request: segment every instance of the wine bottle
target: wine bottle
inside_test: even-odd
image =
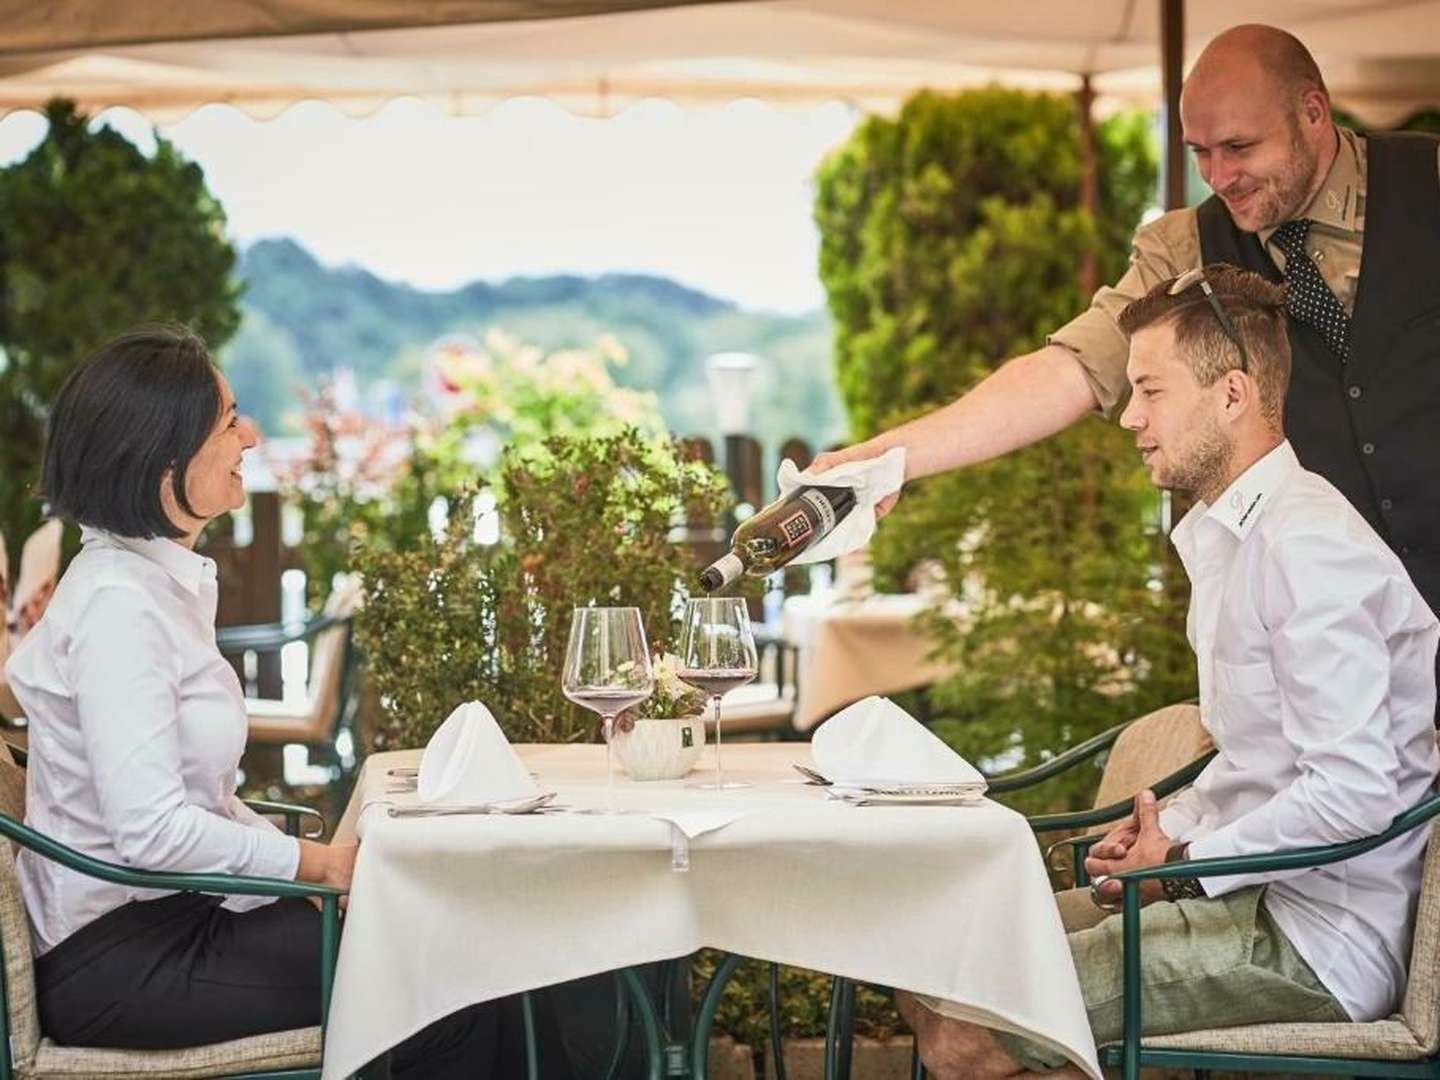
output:
[[[852,487],[806,486],[798,489],[765,507],[740,525],[733,534],[731,550],[704,570],[699,578],[701,586],[708,594],[728,585],[744,574],[763,577],[784,566],[830,533],[855,507],[855,495]]]

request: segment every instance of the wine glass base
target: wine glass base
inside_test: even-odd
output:
[[[685,788],[696,790],[730,790],[750,788],[754,785],[748,782],[729,780],[722,782],[712,781],[698,781],[685,784]]]

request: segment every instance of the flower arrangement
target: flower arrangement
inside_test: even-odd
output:
[[[620,731],[632,730],[636,719],[680,718],[700,715],[705,710],[706,698],[704,692],[688,685],[679,678],[680,657],[668,652],[655,655],[652,659],[653,691],[650,697],[640,704],[621,713],[616,719],[616,725]]]

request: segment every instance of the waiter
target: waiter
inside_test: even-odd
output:
[[[1246,24],[1223,32],[1201,54],[1184,85],[1180,107],[1183,137],[1213,195],[1198,207],[1172,211],[1136,231],[1130,268],[1118,282],[1097,292],[1089,309],[1051,335],[1042,349],[1010,359],[966,395],[926,416],[815,461],[816,470],[877,455],[899,444],[907,447],[907,480],[986,460],[1055,434],[1097,409],[1114,419],[1127,403],[1127,340],[1117,324],[1119,312],[1158,282],[1206,263],[1229,262],[1289,286],[1288,321],[1293,363],[1284,421],[1301,463],[1334,483],[1398,555],[1432,610],[1440,611],[1440,139],[1410,134],[1360,135],[1334,125],[1324,79],[1307,49],[1294,36],[1272,27]]]

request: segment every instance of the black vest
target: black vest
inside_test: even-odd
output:
[[[1399,556],[1432,610],[1440,611],[1440,185],[1437,181],[1437,139],[1422,135],[1388,134],[1368,137],[1368,172],[1362,262],[1352,319],[1348,362],[1341,363],[1314,329],[1293,319],[1288,323],[1293,368],[1285,408],[1285,430],[1302,464],[1332,481]],[[1279,283],[1283,278],[1256,235],[1238,230],[1219,198],[1212,196],[1197,209],[1202,262],[1230,262]]]

